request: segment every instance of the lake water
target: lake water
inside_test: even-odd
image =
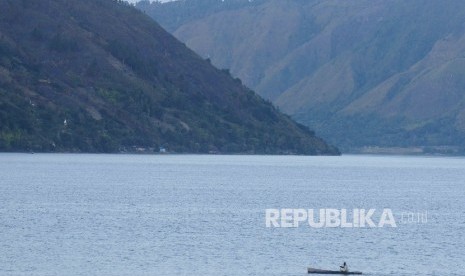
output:
[[[335,270],[345,260],[352,270],[359,270],[368,275],[465,275],[465,159],[440,157],[347,156],[337,157],[267,156],[126,155],[20,154],[0,154],[0,275],[303,275],[308,266]],[[313,228],[306,224],[296,228],[266,228],[265,223],[266,208],[343,209],[392,209],[398,227],[368,228]],[[399,215],[405,212],[427,212],[427,222],[400,221]]]

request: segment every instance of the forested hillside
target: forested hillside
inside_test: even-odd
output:
[[[210,152],[239,153],[338,154],[337,149],[328,145],[307,128],[295,123],[243,85],[239,79],[232,78],[228,71],[217,69],[179,42],[146,15],[122,1],[102,0],[60,0],[32,1],[0,0],[0,151],[60,151],[83,152],[159,151],[160,146],[170,152],[206,153]]]

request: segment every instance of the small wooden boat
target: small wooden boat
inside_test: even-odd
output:
[[[360,275],[363,273],[358,271],[353,271],[345,272],[339,271],[325,270],[308,267],[308,273],[311,274],[331,274],[348,275]]]

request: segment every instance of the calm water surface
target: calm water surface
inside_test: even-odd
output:
[[[302,275],[306,275],[306,267],[335,268],[343,261],[347,261],[351,269],[363,271],[366,275],[465,275],[465,158],[356,156],[326,157],[269,156],[121,155],[21,154],[0,154],[0,275]],[[296,228],[265,228],[265,212],[266,208],[347,208],[391,208],[397,220],[398,228],[311,228],[307,225]],[[398,214],[409,211],[428,212],[428,221],[424,223],[399,223]]]

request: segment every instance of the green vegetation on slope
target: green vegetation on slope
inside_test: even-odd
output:
[[[157,150],[161,146],[172,152],[270,153],[319,154],[338,154],[337,150],[315,136],[313,132],[293,121],[230,76],[229,72],[216,69],[166,32],[146,15],[121,1],[103,0],[77,0],[21,1],[0,0],[0,107],[0,151],[48,151],[103,152],[135,151],[139,149]]]

